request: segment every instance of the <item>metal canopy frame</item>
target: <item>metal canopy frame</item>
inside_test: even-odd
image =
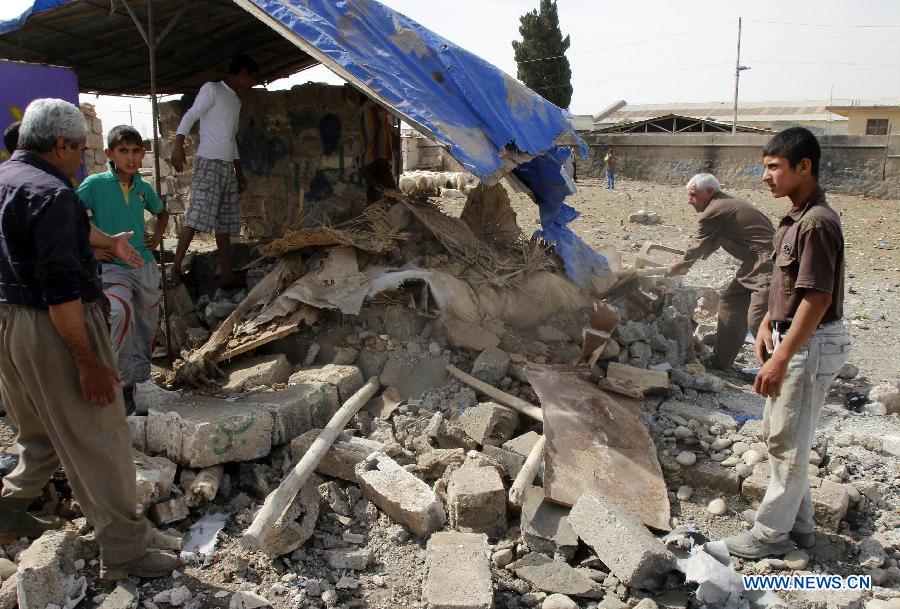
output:
[[[681,133],[709,133],[732,132],[732,125],[707,119],[672,114],[610,127],[596,131],[602,133],[670,133],[674,134]],[[770,130],[738,125],[737,132],[756,133],[770,133]]]

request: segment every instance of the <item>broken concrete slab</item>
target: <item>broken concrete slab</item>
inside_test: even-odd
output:
[[[582,540],[594,549],[600,559],[618,579],[628,586],[646,589],[662,587],[666,574],[676,568],[675,558],[660,540],[651,534],[637,518],[614,499],[589,490],[581,496],[569,514],[569,524]]]
[[[450,525],[461,532],[484,533],[491,537],[498,536],[506,530],[506,491],[499,474],[493,467],[482,467],[464,466],[453,472],[447,487],[447,496]]]
[[[326,556],[329,563],[332,568],[341,570],[345,569],[356,570],[365,570],[372,558],[371,551],[367,548],[340,548],[327,551]]]
[[[143,453],[147,451],[147,416],[131,415],[127,417],[131,432],[131,442],[134,449]]]
[[[455,448],[451,449],[436,449],[428,452],[420,453],[417,458],[416,469],[421,476],[429,480],[433,480],[441,477],[449,466],[458,467],[464,464],[466,460],[466,451],[462,448]]]
[[[503,471],[502,473],[512,482],[516,477],[525,463],[526,457],[515,452],[488,445],[482,448],[482,452],[487,456],[499,464]]]
[[[386,420],[390,418],[391,414],[405,402],[395,387],[388,387],[379,395],[371,399],[362,409],[374,418]]]
[[[342,434],[331,446],[316,469],[318,473],[357,483],[355,467],[371,454],[383,451],[385,446],[381,443],[363,438]],[[313,429],[292,440],[290,447],[292,460],[297,463],[309,449],[322,430],[318,429]]]
[[[324,427],[340,406],[339,395],[336,387],[326,382],[308,382],[290,385],[279,391],[254,394],[250,398],[271,413],[273,422],[272,433],[272,446],[279,446],[288,442],[311,429]]]
[[[643,369],[615,362],[611,362],[608,367],[607,378],[622,385],[635,388],[645,396],[650,395],[669,396],[671,392],[671,386],[666,372]]]
[[[165,410],[150,409],[147,422],[147,444],[150,452],[164,455],[179,464],[194,468],[200,468],[221,463],[253,460],[269,454],[272,446],[273,420],[268,410],[260,408],[259,404],[247,401],[237,402],[201,396],[190,396],[184,395],[166,405]]]
[[[657,457],[657,450],[643,420],[585,379],[586,367],[528,365],[528,377],[542,404],[546,442],[544,452],[544,487],[547,498],[564,505],[573,505],[584,492],[592,490],[601,495],[613,498],[647,525],[662,530],[670,529],[670,509],[667,489]]]
[[[519,418],[517,411],[493,402],[483,402],[474,407],[466,409],[462,416],[455,422],[460,428],[479,445],[488,445],[499,446],[510,439],[518,426]]]
[[[487,538],[484,534],[452,532],[437,532],[429,539],[426,549],[426,566],[427,574],[423,592],[423,599],[428,609],[491,609],[493,605],[493,588],[488,556]]]
[[[483,350],[476,359],[472,368],[472,376],[484,382],[494,386],[498,386],[507,374],[510,362],[510,357],[506,352],[496,347],[490,347]]]
[[[502,448],[506,450],[512,451],[521,455],[527,457],[535,443],[539,440],[540,434],[534,431],[530,431],[526,433],[511,439],[503,443]]]
[[[598,598],[602,596],[602,590],[591,580],[580,571],[561,561],[555,561],[546,555],[534,552],[507,566],[519,577],[531,583],[535,588],[550,593],[554,593],[591,598]]]
[[[732,468],[723,467],[718,463],[707,461],[701,461],[690,467],[681,468],[679,475],[684,482],[694,487],[703,487],[731,495],[740,493],[742,480],[739,474]]]
[[[302,369],[290,375],[288,382],[292,384],[311,383],[327,383],[337,387],[338,395],[341,404],[347,400],[364,385],[365,381],[359,367],[353,366],[330,364]]]
[[[675,400],[668,400],[659,406],[658,413],[677,416],[687,420],[693,419],[707,426],[711,426],[715,424],[719,424],[729,431],[735,431],[738,427],[737,421],[732,417],[724,413],[679,401]]]
[[[551,555],[559,554],[569,560],[573,558],[578,547],[578,536],[568,523],[569,509],[546,500],[544,496],[544,490],[539,487],[531,486],[526,489],[522,508],[520,526],[523,537],[529,548],[540,553]]]
[[[96,609],[137,609],[139,602],[139,593],[137,587],[130,581],[118,582],[114,590],[107,595]]]
[[[17,597],[19,608],[45,608],[49,605],[55,605],[59,607],[72,606],[67,604],[84,594],[85,577],[76,577],[76,569],[74,563],[74,545],[78,534],[73,530],[55,530],[46,532],[18,555],[17,559],[19,564],[16,579]]]
[[[356,466],[356,475],[365,496],[395,521],[406,526],[417,536],[426,537],[443,527],[446,517],[441,500],[427,484],[402,467],[384,453],[380,452],[368,456],[365,460]]]
[[[177,468],[175,463],[164,457],[150,457],[134,449],[133,456],[136,472],[136,499],[139,513],[143,513],[151,504],[168,499],[172,488]]]
[[[817,479],[814,483],[811,478],[811,497],[815,511],[814,518],[815,522],[825,529],[832,532],[838,532],[841,520],[845,517],[849,504],[849,494],[845,485],[835,483],[826,479]],[[752,475],[744,480],[741,489],[741,495],[748,500],[758,502],[762,500],[768,485],[768,464],[758,464],[753,470]]]
[[[285,354],[275,354],[242,360],[229,366],[226,371],[227,381],[223,389],[227,392],[234,393],[254,387],[263,386],[269,386],[279,383],[287,382],[290,372],[290,364]]]

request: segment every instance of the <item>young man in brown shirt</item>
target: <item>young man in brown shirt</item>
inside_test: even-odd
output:
[[[749,202],[722,192],[719,182],[712,174],[703,173],[693,176],[687,185],[688,203],[700,214],[696,238],[686,251],[682,260],[669,265],[667,274],[671,276],[686,273],[698,260],[707,258],[721,247],[730,255],[740,260],[741,264],[734,278],[723,292],[719,303],[716,340],[712,361],[713,365],[724,370],[730,369],[745,340],[748,328],[756,337],[768,306],[770,276],[772,271],[772,244],[774,229],[769,219]]]
[[[814,522],[808,475],[808,457],[828,388],[849,356],[850,338],[841,320],[844,291],[844,242],[839,215],[828,204],[817,180],[821,150],[811,131],[798,127],[779,132],[763,149],[764,181],[775,198],[788,197],[792,203],[789,212],[781,219],[775,237],[774,265],[768,309],[754,347],[762,366],[755,383],[756,392],[768,398],[762,425],[768,441],[769,482],[752,530],[725,539],[730,554],[749,559],[782,555],[798,546],[808,548],[815,545]]]

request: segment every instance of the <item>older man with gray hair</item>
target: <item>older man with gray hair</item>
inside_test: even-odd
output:
[[[132,457],[131,438],[106,323],[99,303],[103,297],[91,244],[91,229],[85,209],[69,183],[82,161],[86,135],[85,121],[78,107],[59,99],[39,99],[28,105],[22,121],[17,151],[0,166],[0,384],[6,409],[16,427],[19,464],[4,480],[0,497],[0,544],[23,536],[36,537],[57,524],[28,513],[29,506],[62,462],[78,503],[94,530],[101,553],[101,578],[116,579],[129,576],[154,577],[167,575],[179,564],[175,554],[148,549],[148,524],[136,514],[136,475]],[[98,232],[95,237],[128,257],[121,245],[130,233],[111,238]]]
[[[688,203],[700,214],[698,232],[695,240],[686,251],[682,260],[671,264],[668,269],[669,276],[685,273],[697,261],[708,257],[721,247],[741,263],[735,277],[721,295],[718,311],[718,322],[712,364],[723,370],[730,369],[745,339],[748,327],[755,336],[766,313],[772,264],[771,258],[773,247],[774,229],[770,220],[759,210],[747,201],[725,194],[715,176],[707,173],[701,173],[692,177],[687,185]]]

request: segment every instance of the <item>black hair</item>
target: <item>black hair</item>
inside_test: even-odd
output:
[[[792,127],[776,134],[765,146],[762,152],[762,156],[778,156],[786,159],[792,169],[804,158],[810,158],[813,176],[818,179],[821,154],[821,148],[816,138],[811,131],[802,127]]]
[[[241,71],[246,70],[249,75],[259,75],[259,68],[256,62],[252,58],[245,54],[237,54],[232,60],[228,71],[228,75],[235,75],[240,73]]]
[[[117,145],[123,142],[138,144],[143,146],[143,138],[135,128],[129,125],[119,125],[110,130],[107,137],[107,148],[112,149]]]
[[[3,138],[4,144],[9,153],[11,154],[18,148],[19,130],[21,123],[20,121],[16,121],[7,126],[4,132]]]

